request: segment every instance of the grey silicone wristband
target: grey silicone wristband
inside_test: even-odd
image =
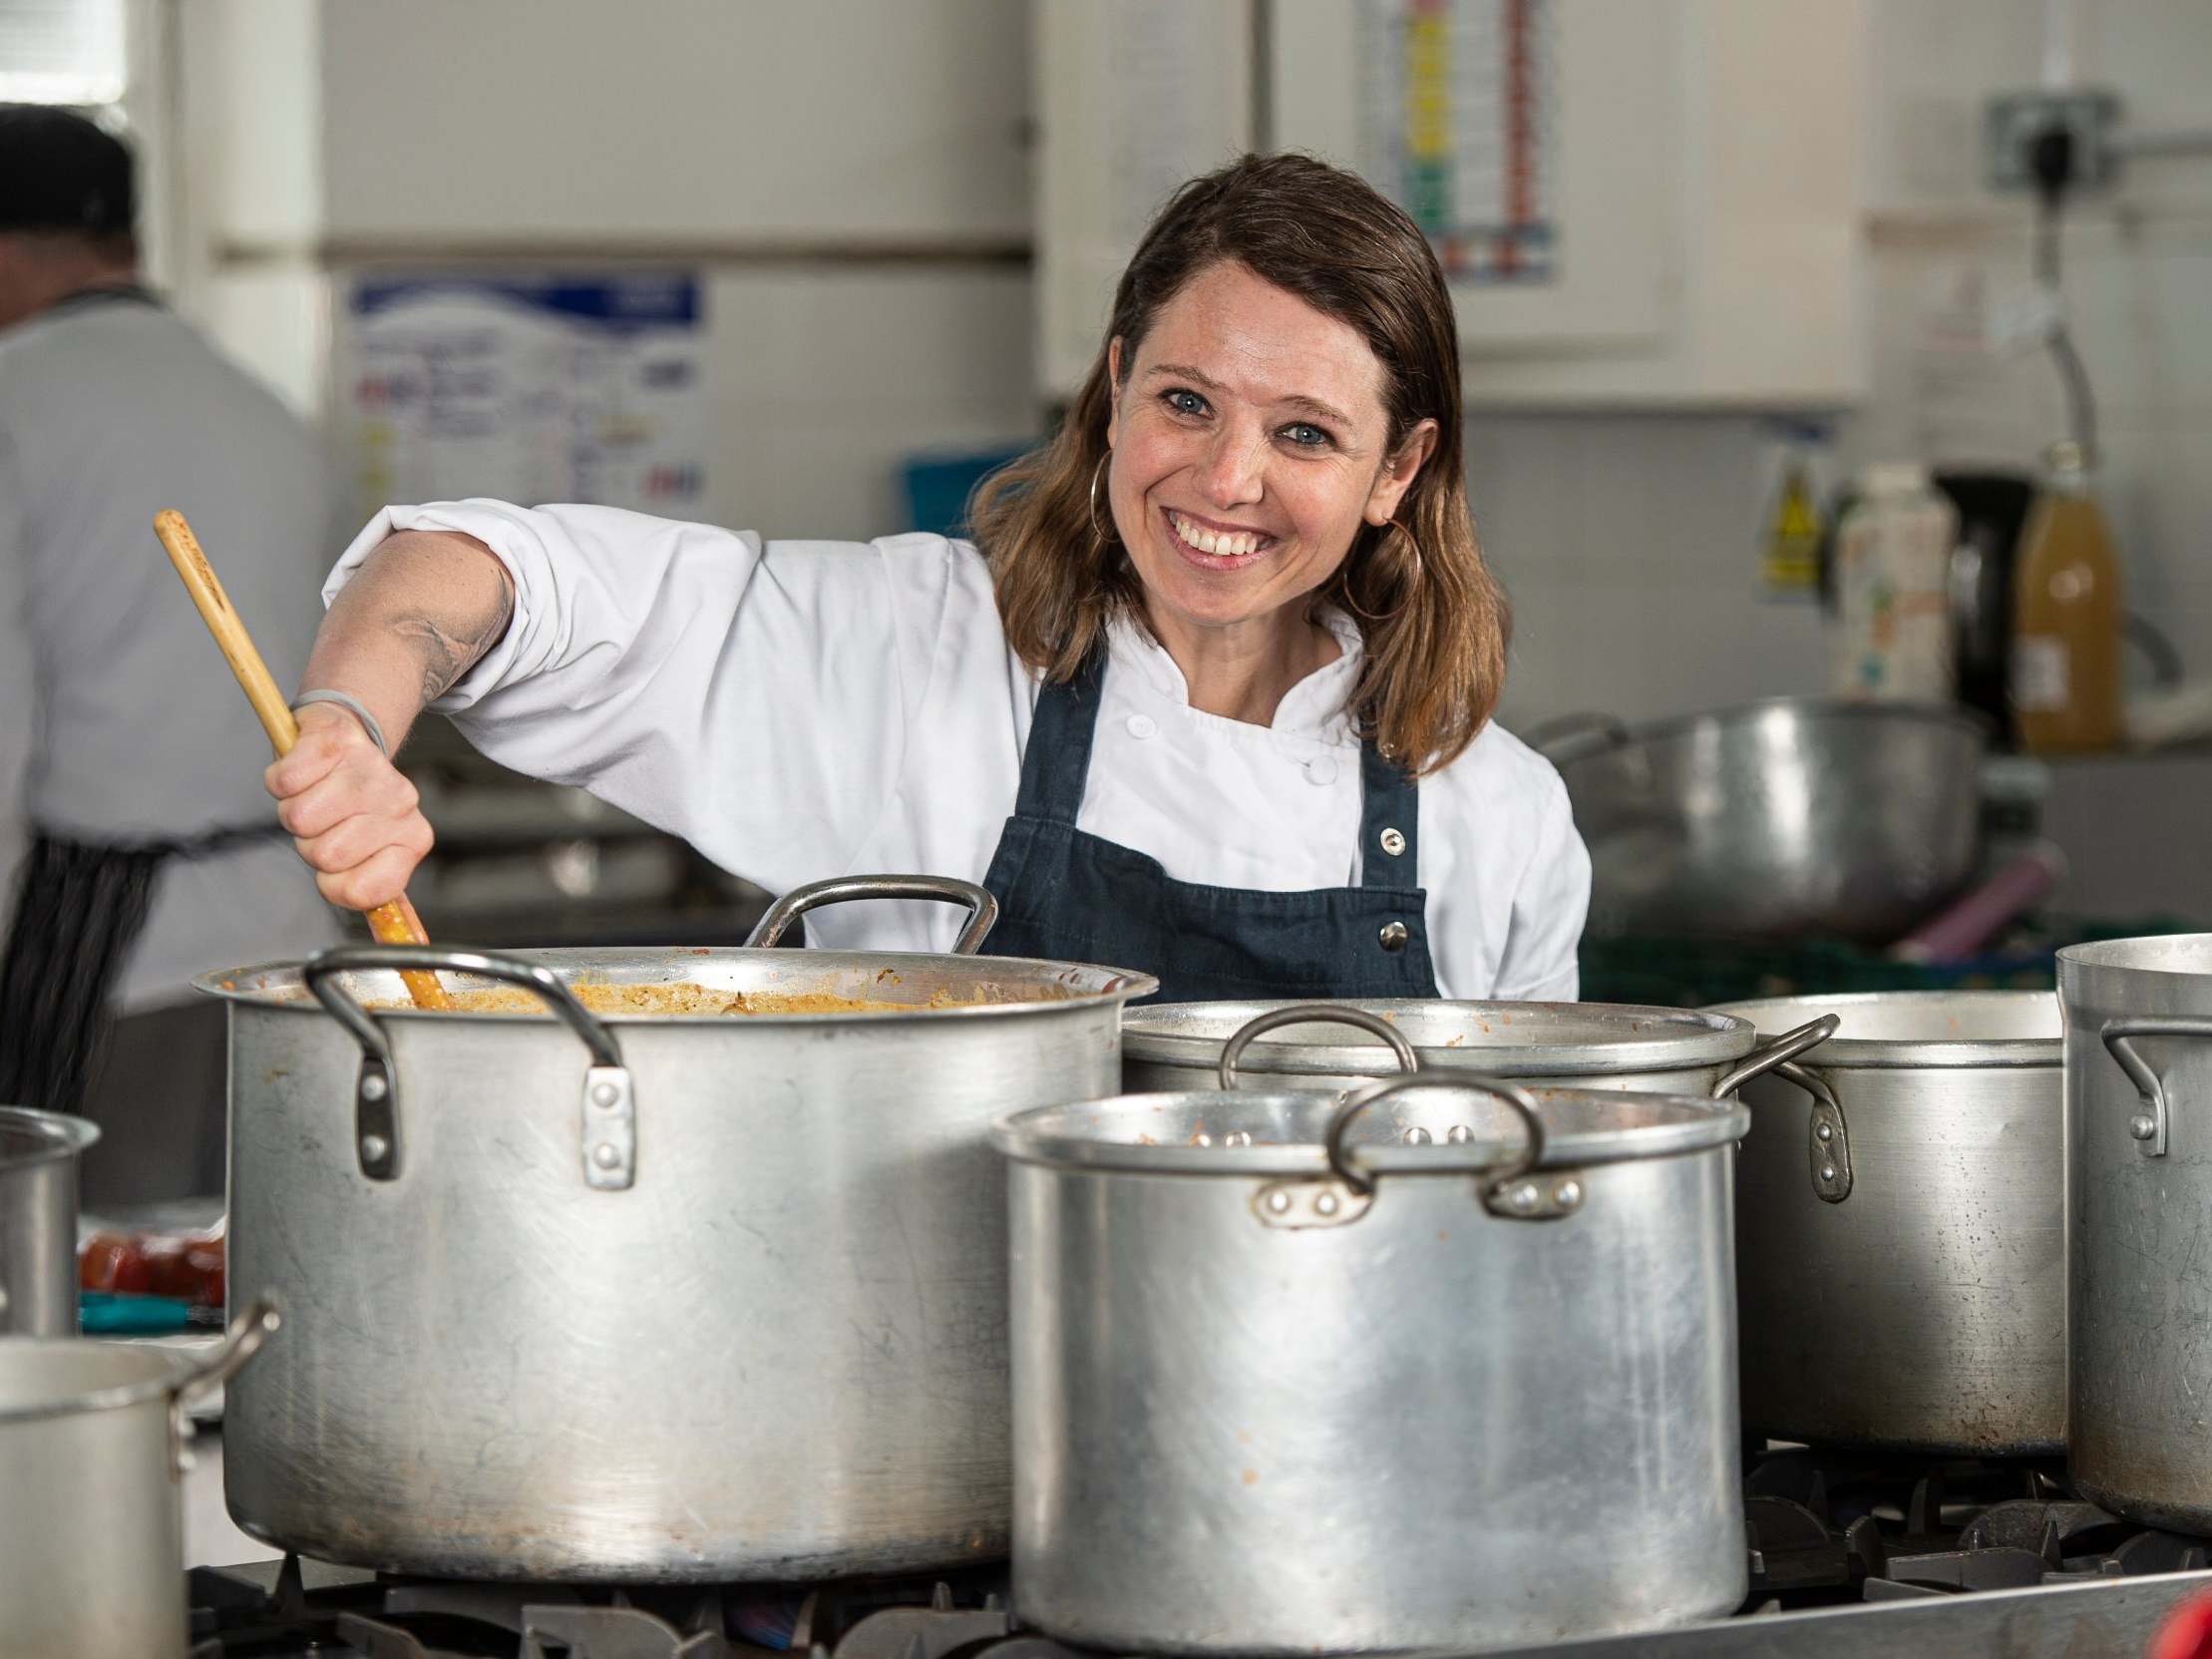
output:
[[[390,751],[378,721],[361,701],[347,693],[331,689],[316,689],[302,692],[290,705],[293,712],[312,703],[329,703],[340,707],[354,715],[383,755],[389,760]]]

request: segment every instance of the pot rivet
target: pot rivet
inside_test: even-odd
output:
[[[1340,1206],[1337,1196],[1332,1192],[1323,1192],[1316,1197],[1313,1207],[1316,1213],[1324,1217],[1336,1214]]]
[[[1535,1210],[1539,1200],[1539,1194],[1535,1184],[1523,1181],[1511,1190],[1508,1200],[1510,1207],[1516,1211],[1525,1213]]]
[[[1270,1213],[1280,1215],[1286,1213],[1290,1207],[1290,1196],[1279,1188],[1267,1194],[1266,1206]]]
[[[1474,1131],[1466,1124],[1455,1124],[1448,1129],[1446,1139],[1453,1144],[1465,1144],[1472,1140]]]
[[[1405,1144],[1414,1145],[1424,1145],[1432,1143],[1433,1136],[1426,1128],[1416,1125],[1405,1130],[1402,1138]]]
[[[595,1165],[603,1169],[611,1169],[620,1162],[620,1153],[617,1147],[611,1143],[597,1143],[592,1149],[591,1157]]]
[[[600,1107],[612,1107],[619,1098],[619,1091],[615,1084],[609,1081],[604,1081],[595,1085],[592,1091],[592,1101]]]
[[[2129,1119],[2128,1130],[2131,1137],[2139,1141],[2147,1141],[2154,1137],[2156,1127],[2154,1119],[2149,1114],[2139,1114]]]
[[[1228,1147],[1249,1147],[1252,1143],[1252,1134],[1248,1131],[1232,1131],[1224,1137],[1224,1145]]]
[[[1556,1203],[1564,1210],[1571,1210],[1577,1208],[1582,1200],[1583,1192],[1579,1182],[1571,1179],[1560,1183],[1555,1192]]]
[[[1193,1136],[1193,1144],[1202,1147],[1212,1147],[1214,1138],[1208,1133],[1202,1131]]]
[[[359,1092],[362,1098],[373,1102],[384,1099],[388,1091],[388,1086],[383,1076],[373,1072],[362,1079]]]
[[[363,1136],[359,1144],[359,1150],[362,1158],[369,1163],[381,1163],[389,1153],[390,1143],[383,1135],[371,1133]]]
[[[1823,1121],[1817,1125],[1815,1130],[1816,1138],[1823,1142],[1831,1141],[1833,1134],[1832,1125]]]
[[[1834,1181],[1837,1176],[1836,1166],[1832,1163],[1824,1163],[1821,1169],[1820,1178],[1824,1181]]]

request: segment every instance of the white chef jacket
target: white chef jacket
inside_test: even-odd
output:
[[[0,333],[0,925],[14,904],[14,870],[34,825],[86,842],[137,843],[276,822],[259,776],[271,757],[266,738],[152,532],[153,515],[166,506],[184,511],[280,684],[295,684],[314,632],[317,550],[335,523],[316,441],[279,403],[171,312],[146,302],[100,299],[69,302]],[[339,938],[337,922],[282,836],[162,868],[145,929],[123,966],[112,999],[126,1011],[192,999],[189,978],[207,970],[305,955]]]
[[[521,507],[474,500],[384,509],[355,539],[325,585],[326,601],[388,534],[407,529],[462,531],[490,545],[515,579],[516,613],[501,642],[437,704],[486,755],[515,770],[584,788],[692,843],[721,866],[773,892],[849,872],[922,872],[982,880],[1013,804],[1039,682],[1005,642],[983,558],[969,543],[917,534],[856,543],[780,541],[593,506]],[[1175,661],[1137,626],[1115,627],[1078,829],[1156,858],[1178,881],[1278,892],[1343,886],[1360,880],[1360,742],[1345,707],[1362,655],[1359,630],[1341,615],[1328,618],[1343,655],[1292,686],[1266,727],[1193,709]],[[1444,997],[1573,1000],[1590,873],[1564,788],[1552,766],[1494,724],[1448,767],[1420,780],[1417,851],[1435,978]],[[946,904],[852,903],[809,914],[810,940],[841,949],[946,951],[963,916]]]

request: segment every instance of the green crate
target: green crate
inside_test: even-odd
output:
[[[1581,994],[1585,1001],[1692,1008],[1759,998],[1876,992],[1969,989],[2051,990],[2055,983],[2055,952],[2065,946],[2099,940],[2198,932],[2202,925],[2168,917],[2118,921],[2046,916],[2033,918],[2014,928],[1988,952],[1961,963],[1934,965],[1909,964],[1840,940],[1816,939],[1766,944],[1660,937],[1585,938],[1580,949]]]

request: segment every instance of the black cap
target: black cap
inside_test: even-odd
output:
[[[72,231],[90,235],[129,233],[134,226],[135,204],[132,154],[124,144],[81,115],[50,106],[0,103],[0,230]]]

